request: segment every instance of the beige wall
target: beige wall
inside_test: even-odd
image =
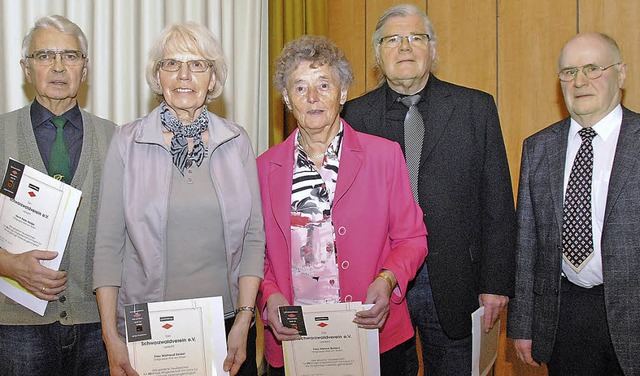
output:
[[[636,67],[640,66],[640,51],[635,45],[640,39],[640,28],[636,26],[640,17],[640,2],[629,0],[435,0],[409,1],[367,0],[328,0],[329,14],[329,37],[345,51],[354,68],[355,82],[349,93],[350,98],[356,97],[376,86],[377,82],[372,68],[374,59],[370,39],[378,17],[390,6],[400,3],[411,3],[426,11],[432,20],[438,39],[438,67],[435,73],[439,78],[459,84],[484,90],[494,95],[498,106],[515,190],[519,171],[521,147],[523,139],[546,126],[567,116],[556,75],[557,58],[562,45],[578,31],[600,31],[608,34],[618,41],[625,61],[629,66],[623,103],[633,110],[640,110],[640,76],[635,73]],[[545,370],[522,366],[515,357],[511,342],[504,337],[504,319],[503,315],[501,346],[495,371],[497,376],[508,375],[545,375]]]

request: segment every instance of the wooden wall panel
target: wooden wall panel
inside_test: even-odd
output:
[[[577,23],[567,20],[576,20],[577,16],[576,0],[558,0],[541,5],[536,1],[529,0],[516,2],[505,1],[500,3],[499,11],[498,44],[498,103],[514,186],[517,188],[522,141],[528,136],[567,115],[557,76],[557,61],[560,50],[565,42],[576,33]]]
[[[437,38],[437,64],[434,73],[438,78],[454,83],[479,89],[490,93],[495,97],[497,93],[497,33],[496,0],[479,0],[475,1],[461,0],[431,0],[428,4],[427,12],[434,25]]]
[[[640,3],[634,0],[621,0],[617,1],[603,0],[584,0],[580,2],[579,13],[579,32],[594,31],[603,32],[616,40],[622,52],[623,60],[628,66],[628,71],[624,89],[623,104],[634,111],[640,111],[640,50],[637,45],[640,38],[640,29],[637,24],[640,19]]]
[[[367,73],[370,69],[366,65],[366,50],[371,47],[363,41],[367,40],[365,25],[365,18],[366,0],[350,0],[348,1],[331,1],[328,5],[328,15],[340,15],[340,17],[332,17],[331,22],[331,27],[328,34],[329,38],[344,51],[347,58],[351,64],[354,74],[354,81],[349,90],[348,99],[356,98],[366,92],[366,77]]]
[[[566,116],[558,79],[556,75],[559,51],[566,40],[575,34],[577,23],[569,20],[576,20],[577,14],[576,0],[560,0],[546,2],[544,7],[537,1],[528,0],[515,2],[505,1],[499,3],[498,16],[498,104],[507,151],[511,169],[513,185],[516,191],[519,172],[519,165],[523,139],[550,124]],[[517,359],[512,341],[505,338],[506,327],[503,323],[499,355],[495,368],[495,376],[512,375],[547,375],[545,367],[537,368],[526,366]]]

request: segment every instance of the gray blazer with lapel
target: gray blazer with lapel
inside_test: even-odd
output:
[[[536,361],[545,363],[549,361],[555,340],[560,300],[559,287],[561,279],[562,247],[561,233],[562,219],[564,169],[570,119],[566,118],[525,139],[523,148],[517,209],[518,225],[517,250],[516,295],[509,304],[508,337],[533,340],[532,355]],[[635,375],[640,373],[640,239],[640,115],[623,107],[623,118],[609,183],[601,243],[606,312],[609,328],[615,351],[625,374]]]
[[[515,265],[515,214],[509,169],[497,111],[493,98],[487,93],[445,82],[430,74],[426,88],[421,92],[428,106],[428,113],[424,117],[425,131],[419,176],[419,202],[423,211],[428,234],[429,253],[426,259],[435,303],[443,330],[450,338],[464,338],[471,334],[471,314],[478,306],[478,294],[485,293],[512,296]],[[404,145],[403,133],[385,123],[387,84],[345,104],[343,114],[346,121],[356,130],[384,137]],[[420,272],[416,278],[417,286],[425,274]],[[410,292],[407,299],[413,304]]]

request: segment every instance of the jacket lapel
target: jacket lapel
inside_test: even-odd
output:
[[[364,124],[365,132],[370,134],[379,135],[385,138],[394,138],[390,132],[390,128],[386,123],[385,107],[386,105],[386,84],[383,84],[372,92],[372,93],[368,98],[367,104],[368,108],[364,116]]]
[[[442,85],[442,81],[431,75],[428,80],[425,100],[429,103],[429,111],[427,114],[425,124],[424,142],[421,157],[420,165],[422,166],[428,158],[434,148],[438,143],[446,128],[454,107],[453,101],[446,99],[452,94]]]
[[[549,173],[549,181],[552,201],[557,223],[561,232],[563,220],[564,188],[564,176],[568,134],[570,126],[570,119],[566,118],[560,127],[555,127],[551,136],[546,144],[547,165]]]
[[[604,222],[606,223],[609,216],[628,178],[631,171],[635,171],[634,166],[640,158],[640,138],[638,133],[640,132],[640,117],[623,107],[623,118],[619,135],[610,179],[605,210]]]
[[[338,180],[336,185],[336,189],[333,206],[335,207],[353,184],[363,163],[362,158],[362,148],[359,141],[357,133],[343,120],[344,130],[343,142],[339,165]]]
[[[269,163],[269,169],[268,182],[269,188],[271,207],[273,211],[273,215],[286,241],[287,247],[290,247],[291,241],[291,214],[290,210],[291,204],[291,193],[293,170],[293,156],[294,138],[297,132],[293,132],[284,142],[281,148],[278,148],[275,153],[271,156]]]

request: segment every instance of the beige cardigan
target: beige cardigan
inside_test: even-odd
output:
[[[65,251],[60,268],[68,272],[67,289],[59,295],[60,300],[49,303],[43,317],[29,310],[0,294],[0,325],[36,325],[47,324],[59,321],[65,325],[100,322],[95,296],[92,289],[93,257],[100,184],[103,164],[108,148],[109,143],[115,129],[114,123],[81,110],[83,122],[83,142],[80,160],[71,185],[82,191],[82,198]],[[0,176],[4,177],[8,159],[11,157],[36,169],[46,173],[46,169],[39,152],[30,118],[30,105],[0,116]]]

